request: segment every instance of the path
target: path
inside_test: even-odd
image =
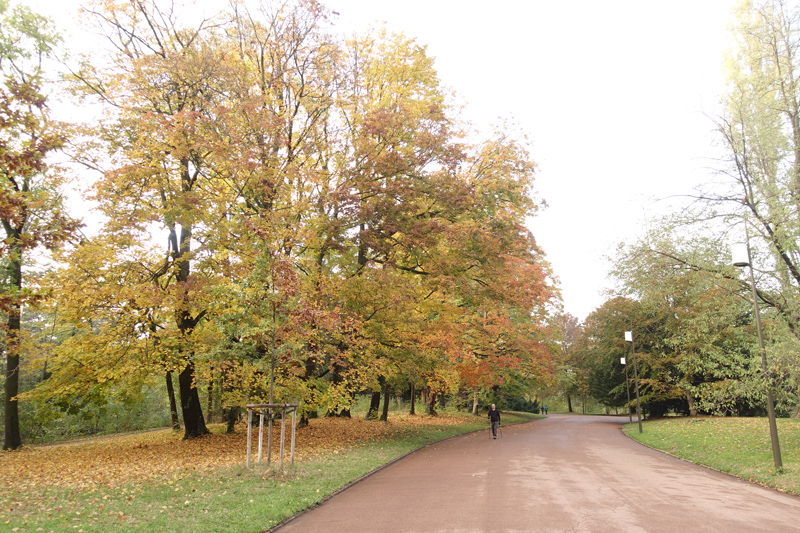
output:
[[[382,532],[521,532],[525,531],[620,532],[777,532],[800,531],[800,499],[727,476],[643,447],[624,436],[621,430],[624,418],[552,415],[548,419],[503,428],[503,436],[493,441],[486,432],[462,436],[427,447],[369,477],[278,529],[279,533],[304,532]]]

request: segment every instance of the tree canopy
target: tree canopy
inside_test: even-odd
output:
[[[59,336],[48,365],[49,376],[23,396],[77,408],[163,378],[171,392],[173,374],[178,375],[179,393],[173,404],[182,414],[186,439],[208,431],[200,397],[200,383],[219,386],[224,407],[234,409],[253,401],[298,402],[305,417],[314,412],[347,413],[357,393],[421,388],[431,398],[465,389],[474,393],[506,384],[544,382],[554,371],[549,315],[558,298],[549,264],[524,223],[536,210],[532,189],[535,171],[526,140],[512,124],[502,124],[488,139],[476,142],[443,87],[425,47],[406,37],[381,30],[345,39],[333,35],[332,13],[315,0],[236,4],[206,19],[156,1],[90,2],[85,17],[111,46],[86,58],[69,73],[70,90],[104,114],[75,127],[73,156],[105,223],[61,251],[48,282],[59,288],[51,309]]]

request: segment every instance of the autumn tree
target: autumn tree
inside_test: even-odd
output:
[[[45,292],[24,282],[24,261],[31,251],[41,247],[51,249],[67,238],[76,229],[76,223],[65,212],[60,189],[61,179],[48,169],[46,158],[50,153],[61,148],[65,137],[65,128],[50,118],[45,91],[47,76],[43,61],[54,56],[53,47],[60,41],[51,21],[22,6],[12,7],[4,0],[0,4],[0,74],[3,78],[0,88],[0,218],[6,235],[0,248],[3,266],[3,290],[0,299],[0,309],[8,316],[4,330],[5,372],[5,397],[4,408],[5,428],[4,449],[16,449],[22,445],[19,422],[18,399],[22,349],[22,335],[21,314],[23,306],[33,304],[44,296]]]
[[[77,333],[63,344],[49,387],[52,394],[105,395],[104,384],[158,372],[180,371],[181,399],[187,438],[204,432],[196,384],[221,379],[224,405],[233,408],[254,400],[299,401],[304,422],[316,410],[347,414],[356,393],[371,390],[386,409],[389,392],[407,386],[425,387],[431,402],[477,378],[484,388],[510,379],[531,382],[552,373],[545,318],[554,295],[547,262],[523,222],[535,212],[532,196],[533,165],[523,143],[504,130],[482,143],[467,145],[454,107],[450,106],[425,48],[405,36],[378,32],[340,42],[329,33],[329,12],[313,0],[281,3],[237,4],[221,16],[187,25],[176,14],[151,2],[99,3],[92,12],[115,46],[104,63],[96,58],[75,71],[76,88],[105,102],[108,113],[96,128],[86,128],[81,162],[100,173],[93,194],[108,221],[100,232],[70,250],[58,278],[66,290],[60,311]]]
[[[94,188],[94,198],[108,221],[99,235],[82,246],[94,250],[88,253],[77,250],[73,262],[93,284],[99,281],[108,286],[109,277],[95,274],[110,264],[120,291],[105,294],[116,302],[110,304],[84,305],[75,311],[86,313],[79,321],[93,320],[91,313],[131,309],[138,318],[124,334],[134,343],[146,336],[152,340],[169,384],[171,371],[178,371],[180,402],[186,438],[198,437],[207,431],[198,392],[195,371],[208,311],[209,285],[216,276],[209,272],[207,264],[216,261],[214,250],[202,245],[212,241],[219,225],[224,223],[229,205],[234,201],[228,186],[209,173],[207,160],[214,148],[212,132],[226,89],[228,50],[215,46],[220,35],[211,20],[199,20],[196,26],[182,26],[174,9],[163,9],[153,2],[138,1],[127,3],[99,3],[88,11],[112,45],[108,63],[87,61],[74,73],[75,89],[106,103],[107,117],[85,131],[92,140],[77,157],[88,167],[102,172]],[[160,255],[152,244],[153,230],[162,231],[165,244]],[[94,263],[83,267],[77,262],[82,258]],[[115,344],[112,335],[101,345]],[[107,257],[107,263],[97,263],[98,257]]]

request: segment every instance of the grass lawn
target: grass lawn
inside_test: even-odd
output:
[[[181,435],[170,430],[44,447],[30,447],[0,454],[0,532],[114,532],[262,532],[316,503],[369,472],[413,450],[448,437],[489,427],[486,418],[456,413],[444,413],[439,416],[390,416],[390,422],[334,419],[314,419],[309,427],[298,430],[296,463],[280,471],[274,466],[257,465],[246,470],[246,427],[240,427],[234,435],[225,435],[223,426],[212,426],[212,435],[190,442],[180,441]],[[504,425],[529,421],[540,416],[503,412]],[[253,432],[253,451],[257,449],[257,432]],[[276,441],[272,458],[279,453]]]
[[[778,419],[777,424],[784,472],[775,472],[767,418],[698,417],[689,418],[661,419],[643,422],[643,434],[638,433],[638,424],[626,424],[624,431],[630,437],[651,447],[692,462],[711,467],[718,470],[789,493],[800,495],[800,419]]]

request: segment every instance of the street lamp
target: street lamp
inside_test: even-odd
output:
[[[620,360],[620,363],[625,367],[626,387],[628,402],[627,406],[628,410],[629,418],[629,423],[632,423],[632,417],[630,405],[631,402],[630,397],[629,381],[628,376],[628,372],[626,362],[626,360],[623,356]]]
[[[752,265],[747,220],[745,220],[745,243],[737,243],[732,246],[733,265],[737,267],[750,267],[749,271],[751,284],[755,319],[761,358],[762,370],[766,381],[767,395],[767,408],[774,464],[777,473],[782,470],[782,461],[775,414],[772,390],[768,375],[768,368],[764,343],[754,275]]]
[[[631,349],[632,357],[634,365],[635,383],[637,415],[639,431],[641,434],[642,432],[641,411],[640,402],[639,383],[637,361],[636,361],[633,337],[632,331],[625,331],[625,340],[631,343]]]

